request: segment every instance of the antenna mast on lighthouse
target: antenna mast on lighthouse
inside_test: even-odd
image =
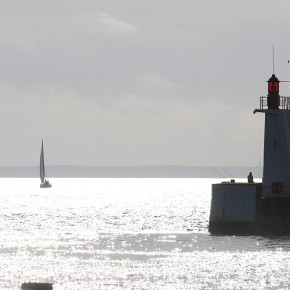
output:
[[[272,48],[272,64],[273,70],[272,74],[274,74],[274,67],[275,63],[274,52],[274,45]]]

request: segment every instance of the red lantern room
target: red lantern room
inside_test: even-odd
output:
[[[272,74],[271,78],[268,81],[268,96],[267,101],[269,110],[270,109],[278,109],[279,107],[279,82],[280,82],[276,76],[274,75],[276,74]]]
[[[268,93],[270,96],[270,93],[278,93],[279,95],[279,81],[277,77],[276,78],[275,74],[272,74],[272,76],[268,81]]]

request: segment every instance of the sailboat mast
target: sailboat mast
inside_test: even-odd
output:
[[[43,139],[42,142],[41,150],[40,159],[40,178],[42,183],[44,182],[45,178],[45,174],[44,159],[43,143]]]

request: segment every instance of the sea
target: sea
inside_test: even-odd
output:
[[[23,282],[48,282],[53,284],[53,290],[134,289],[290,289],[290,237],[280,236],[232,236],[211,235],[208,230],[211,196],[211,184],[227,180],[223,179],[191,178],[58,178],[50,179],[53,188],[40,190],[38,178],[0,178],[0,290],[20,289]]]

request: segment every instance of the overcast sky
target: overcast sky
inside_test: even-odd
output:
[[[290,39],[290,0],[245,0],[241,1],[171,0],[41,0],[2,0],[0,6],[0,165],[38,165],[41,141],[44,137],[46,164],[52,165],[257,165],[263,161],[263,144],[264,114],[253,114],[253,110],[259,106],[259,96],[267,94],[267,81],[272,73],[272,46],[275,46],[275,73],[280,80],[289,79]],[[281,85],[281,94],[289,97],[289,89],[286,83]]]

